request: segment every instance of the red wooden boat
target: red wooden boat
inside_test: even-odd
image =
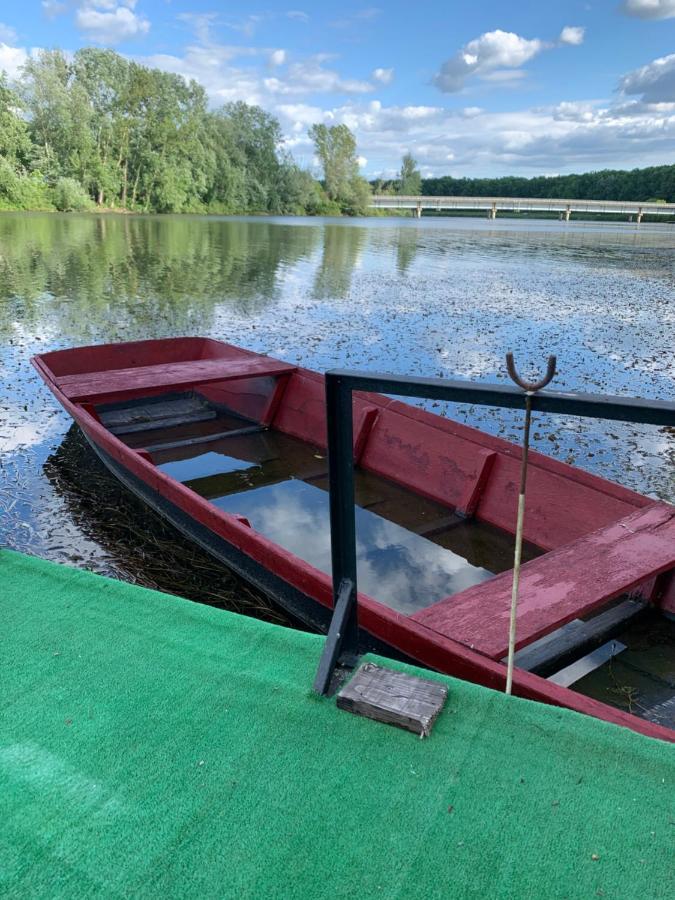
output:
[[[182,338],[77,348],[43,354],[31,360],[55,396],[76,421],[103,462],[129,488],[182,531],[313,628],[327,630],[332,604],[328,510],[324,379],[319,374],[212,339]],[[379,394],[354,394],[359,608],[362,648],[403,656],[431,668],[497,689],[504,688],[512,557],[520,450],[508,442]],[[649,603],[675,613],[675,508],[534,452],[531,456],[525,528],[525,564],[522,568],[514,694],[586,713],[673,742],[675,731],[581,695],[546,678]]]

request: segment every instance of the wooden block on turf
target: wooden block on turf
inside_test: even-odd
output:
[[[337,694],[337,706],[345,710],[406,729],[425,737],[430,734],[432,727],[444,704],[447,696],[447,688],[438,682],[377,666],[371,663],[366,663],[359,667],[354,677]]]

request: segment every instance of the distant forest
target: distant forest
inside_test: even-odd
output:
[[[586,173],[552,176],[540,176],[529,178],[511,176],[496,178],[454,178],[450,176],[422,179],[421,188],[423,194],[434,196],[480,196],[540,198],[588,199],[626,201],[652,201],[675,202],[675,164],[628,170],[603,170]]]

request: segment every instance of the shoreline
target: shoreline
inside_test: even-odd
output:
[[[0,214],[46,214],[62,216],[116,216],[140,218],[147,217],[191,217],[227,219],[253,218],[264,219],[313,219],[317,220],[329,218],[341,221],[363,219],[397,219],[414,220],[415,216],[409,214],[408,210],[387,210],[386,216],[378,211],[369,212],[359,215],[314,215],[306,213],[277,213],[248,211],[232,213],[224,213],[204,211],[166,212],[129,210],[117,207],[98,207],[91,209],[65,211],[45,208],[21,209],[0,208]],[[656,225],[675,226],[675,217],[671,219],[660,217],[644,217],[641,223],[627,221],[623,214],[611,214],[577,215],[567,223],[557,214],[529,214],[504,212],[494,218],[493,223],[505,220],[512,222],[559,222],[566,225],[593,223],[611,225],[625,225],[636,227],[641,224],[652,226]],[[422,214],[421,218],[434,220],[459,219],[487,220],[488,216],[478,215],[472,210],[458,212]]]

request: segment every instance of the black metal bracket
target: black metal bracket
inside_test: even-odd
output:
[[[334,672],[338,664],[350,669],[355,667],[358,660],[358,626],[356,612],[356,595],[353,583],[346,578],[339,585],[338,597],[315,679],[313,688],[315,692],[325,695],[331,692],[331,688],[334,684]]]
[[[352,395],[354,390],[524,410],[528,396],[533,411],[675,427],[675,402],[626,397],[540,391],[533,395],[524,394],[520,387],[433,378],[401,376],[334,369],[325,375],[328,444],[333,595],[333,618],[314,684],[314,690],[321,694],[328,693],[337,664],[352,668],[359,654],[358,595],[357,579],[354,486],[353,421]]]

